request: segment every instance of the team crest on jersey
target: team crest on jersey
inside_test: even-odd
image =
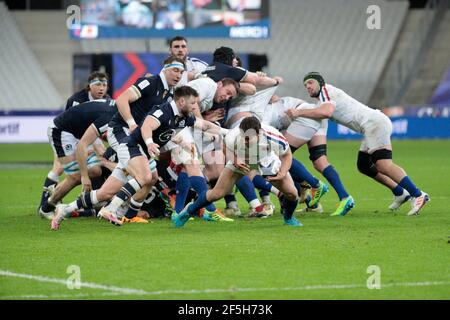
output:
[[[65,150],[67,151],[71,151],[73,148],[71,144],[67,144],[66,146],[65,144]]]
[[[159,140],[164,143],[164,142],[168,142],[172,137],[175,133],[176,131],[174,129],[170,129],[164,132],[159,135]]]
[[[150,86],[150,82],[148,80],[145,80],[141,81],[138,85],[138,87],[142,90],[148,86],[149,84]]]

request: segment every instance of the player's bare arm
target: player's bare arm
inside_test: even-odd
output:
[[[155,130],[160,126],[160,122],[155,118],[151,116],[147,116],[141,128],[141,131],[142,137],[144,141],[147,146],[149,155],[152,157],[156,157],[159,156],[160,152],[158,144],[154,143],[152,137],[154,129]]]
[[[140,94],[138,90],[132,86],[131,86],[119,96],[116,102],[117,107],[120,114],[125,121],[126,121],[131,132],[132,131],[138,127],[131,113],[130,104],[140,98]]]

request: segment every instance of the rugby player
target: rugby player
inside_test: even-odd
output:
[[[394,195],[394,202],[388,207],[392,210],[397,209],[411,197],[411,208],[407,215],[418,215],[421,209],[429,199],[428,194],[420,190],[407,175],[404,169],[393,162],[392,157],[392,147],[390,138],[392,131],[392,124],[389,118],[379,110],[370,108],[350,96],[342,90],[326,83],[322,75],[316,72],[309,72],[303,79],[304,86],[310,96],[318,100],[317,108],[311,109],[291,109],[286,112],[291,118],[304,117],[314,119],[330,119],[363,135],[363,139],[358,155],[357,166],[359,171],[364,174],[391,189]],[[350,208],[354,205],[351,196],[341,202],[340,206],[344,206],[341,215],[346,214],[346,208]]]

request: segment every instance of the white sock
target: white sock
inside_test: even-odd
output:
[[[229,208],[238,209],[238,205],[237,201],[232,201],[228,203],[227,206]]]
[[[265,203],[270,203],[271,201],[270,195],[264,195],[266,196],[262,196],[262,201]]]
[[[47,176],[50,179],[56,182],[60,181],[59,180],[59,176],[55,173],[52,171],[50,171]]]
[[[78,210],[81,208],[78,208],[77,204],[77,200],[76,200],[72,202],[68,204],[68,205],[64,210],[64,214],[65,216],[76,210]]]
[[[252,209],[254,209],[259,206],[261,205],[261,203],[259,199],[255,199],[249,202],[249,203]]]
[[[116,196],[114,196],[110,203],[107,207],[108,210],[113,212],[117,212],[118,208],[122,205],[124,201],[118,197]]]
[[[277,196],[278,197],[280,192],[276,187],[272,186],[270,192]]]
[[[93,206],[97,204],[98,204],[99,201],[98,201],[96,193],[97,193],[97,190],[94,190],[90,192],[91,201]]]

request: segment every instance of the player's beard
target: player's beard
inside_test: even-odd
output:
[[[322,88],[321,88],[317,91],[318,92],[313,94],[309,96],[313,98],[318,98],[320,94]]]
[[[184,118],[185,116],[185,118],[190,116],[191,114],[191,112],[189,110],[183,109],[182,108],[181,112],[183,116]]]

